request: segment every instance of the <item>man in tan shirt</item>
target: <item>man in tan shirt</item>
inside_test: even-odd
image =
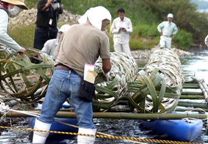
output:
[[[56,61],[65,65],[71,68],[75,71],[80,75],[83,76],[84,72],[84,67],[85,63],[92,64],[94,64],[96,60],[97,60],[99,56],[105,61],[105,60],[110,58],[109,45],[109,39],[107,35],[101,31],[98,31],[98,29],[88,24],[83,24],[79,25],[75,25],[70,28],[73,28],[70,32],[66,33],[61,46],[59,50],[59,53]],[[80,31],[83,33],[78,33],[78,31]],[[71,40],[75,39],[74,40],[74,41]]]
[[[109,72],[111,68],[110,57],[110,45],[108,36],[104,33],[106,26],[110,23],[111,19],[111,15],[109,11],[105,8],[101,6],[91,8],[80,18],[79,22],[80,24],[73,25],[65,34],[59,48],[56,68],[53,75],[49,85],[47,93],[45,98],[42,109],[41,116],[37,119],[34,127],[37,129],[49,130],[52,123],[56,114],[68,97],[69,97],[72,106],[76,114],[79,127],[78,133],[81,133],[95,135],[96,131],[95,126],[93,122],[93,117],[92,102],[86,101],[80,98],[80,86],[83,79],[84,72],[84,68],[85,64],[94,64],[100,55],[101,59],[102,57],[103,70],[105,73]],[[48,135],[47,133],[34,132],[33,143],[44,143]],[[78,144],[93,144],[96,137],[78,136]]]

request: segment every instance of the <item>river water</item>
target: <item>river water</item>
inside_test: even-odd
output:
[[[183,71],[185,73],[189,73],[191,75],[195,75],[197,78],[204,79],[207,84],[208,82],[208,65],[207,67],[208,63],[208,49],[204,48],[205,49],[200,49],[201,48],[197,49],[191,49],[191,52],[195,55],[185,56],[184,56],[180,58],[181,60]]]
[[[139,138],[156,139],[169,140],[168,136],[163,135],[159,135],[150,130],[147,130],[143,128],[143,127],[138,120],[127,120],[121,119],[117,120],[109,119],[94,119],[94,121],[98,130],[99,131],[104,133],[109,134],[120,136],[126,136]],[[193,55],[185,56],[180,57],[182,65],[183,72],[187,75],[192,76],[198,76],[196,77],[205,79],[206,83],[208,83],[208,49],[193,49],[190,51],[194,54]],[[3,130],[5,131],[1,131],[0,142],[0,144],[3,143],[11,144],[22,143],[27,143],[29,144],[30,142],[29,138],[30,134],[29,132],[13,130]],[[28,119],[26,118],[21,118],[13,119],[7,118],[5,122],[1,121],[1,125],[8,125],[23,127],[21,126],[28,127]],[[155,143],[126,141],[120,140],[100,139],[96,139],[96,140],[95,144],[132,144],[136,143],[151,144],[155,144]],[[205,128],[204,127],[202,133],[194,142],[204,143],[208,143],[208,138],[207,133]],[[59,142],[51,141],[46,142],[49,144],[75,144],[77,140],[73,140],[65,139]],[[146,61],[144,60],[137,60],[140,62],[140,66],[144,65]]]

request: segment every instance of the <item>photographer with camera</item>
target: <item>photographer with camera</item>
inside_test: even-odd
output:
[[[37,16],[35,33],[34,44],[34,48],[41,50],[43,48],[44,44],[47,40],[56,38],[57,36],[58,31],[57,24],[59,16],[59,14],[61,14],[63,13],[63,9],[61,5],[61,0],[41,0],[38,2],[37,9]]]

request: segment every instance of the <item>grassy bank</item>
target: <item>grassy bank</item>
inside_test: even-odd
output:
[[[177,0],[173,1],[169,0],[160,0],[156,1],[152,0],[94,0],[62,0],[62,4],[64,5],[64,9],[76,14],[82,15],[88,8],[93,7],[98,5],[102,5],[106,7],[111,12],[113,19],[117,17],[117,13],[116,12],[118,8],[123,7],[126,11],[126,16],[130,18],[132,21],[134,31],[131,35],[130,46],[132,50],[143,49],[149,49],[153,47],[159,43],[159,34],[157,30],[157,25],[162,21],[166,20],[166,15],[171,11],[174,15],[174,22],[178,25],[179,31],[173,39],[172,43],[175,47],[187,50],[195,42],[199,43],[203,43],[204,38],[208,32],[207,28],[208,26],[208,19],[202,14],[196,12],[196,7],[187,0]],[[27,27],[26,26],[22,26],[10,32],[13,38],[22,45],[26,47],[33,47],[34,25],[32,25]],[[31,8],[36,7],[38,0],[26,0],[27,5]],[[111,50],[113,46],[112,35],[108,33],[111,43]],[[24,34],[18,35],[24,31],[25,35]]]
[[[22,46],[27,48],[32,47],[33,47],[33,43],[35,30],[35,25],[30,25],[28,26],[15,26],[15,28],[11,28],[14,26],[10,26],[8,31],[10,36]],[[146,38],[138,36],[134,34],[131,35],[130,44],[131,50],[146,49],[150,49],[157,45],[159,41],[159,37],[153,38]],[[109,33],[108,34],[110,40],[111,50],[111,51],[115,51],[113,49],[113,35]],[[61,26],[63,23],[62,21],[59,25]]]
[[[130,46],[131,50],[147,49],[151,49],[152,48],[156,45],[159,44],[159,39],[160,39],[158,31],[157,33],[157,29],[156,25],[149,26],[147,25],[138,25],[134,27],[134,31],[131,35],[130,40]],[[14,29],[12,25],[9,26],[8,34],[15,40],[22,46],[27,48],[28,47],[33,47],[33,43],[35,30],[35,24],[31,24],[33,25],[25,26],[15,26],[15,28]],[[181,49],[187,49],[192,41],[191,39],[192,35],[183,30],[180,30],[177,35],[173,38],[173,46],[177,47],[180,46],[184,46],[186,47],[181,47]],[[107,33],[109,37],[111,45],[111,51],[113,51],[113,36],[109,31],[109,25],[108,27],[108,33]],[[61,22],[57,25],[59,25],[59,27],[65,23]]]
[[[30,47],[32,48],[33,47],[33,43],[35,30],[35,25],[31,25],[27,26],[21,25],[23,26],[15,26],[15,28],[12,27],[14,26],[9,26],[8,32],[9,34],[17,43],[26,48],[30,48]]]

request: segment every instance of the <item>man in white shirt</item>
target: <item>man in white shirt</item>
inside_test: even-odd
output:
[[[121,9],[118,9],[118,15],[119,17],[115,19],[114,20],[111,27],[111,31],[114,35],[113,39],[114,43],[114,50],[117,52],[123,52],[127,54],[131,55],[131,53],[129,45],[129,36],[133,31],[133,29],[131,21],[129,18],[125,17],[125,10],[123,8],[119,8]]]
[[[167,21],[163,21],[163,22],[159,24],[157,28],[160,34],[160,48],[166,48],[171,49],[171,42],[173,35],[175,35],[178,31],[176,24],[172,22],[173,20],[173,14],[169,13],[167,16]]]
[[[70,28],[70,25],[68,24],[63,25],[61,28],[60,28],[56,39],[51,39],[47,41],[46,42],[44,45],[44,46],[41,51],[45,52],[46,53],[54,59],[52,60],[55,60],[57,55],[57,49],[56,49],[58,45],[60,39],[64,33],[65,32]]]
[[[20,9],[28,9],[24,2],[25,1],[19,0],[0,0],[0,44],[1,44],[9,48],[10,48],[16,52],[25,52],[26,50],[25,48],[21,46],[10,37],[7,32],[8,26],[9,15],[13,16],[17,15],[20,11]]]

